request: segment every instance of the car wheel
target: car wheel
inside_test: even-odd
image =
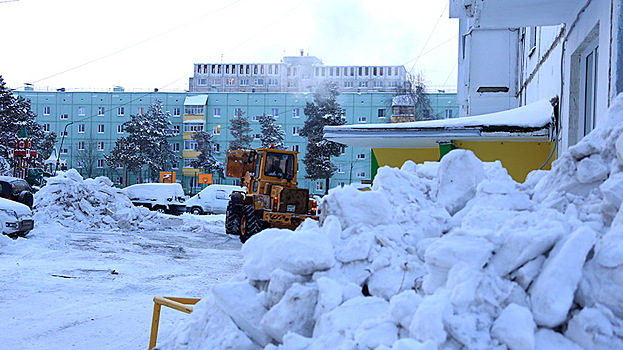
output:
[[[166,209],[163,207],[159,206],[154,209],[154,210],[159,213],[164,214],[166,213]]]
[[[195,215],[199,215],[203,214],[203,210],[202,212],[201,208],[197,207],[193,207],[190,212]]]
[[[19,194],[18,199],[18,201],[23,204],[27,205],[28,207],[32,209],[33,203],[33,194],[27,191],[23,191]]]

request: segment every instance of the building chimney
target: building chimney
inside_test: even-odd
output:
[[[300,56],[304,56],[304,51],[302,48],[300,51]]]

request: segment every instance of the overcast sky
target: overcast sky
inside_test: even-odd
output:
[[[22,90],[24,83],[34,83],[37,89],[53,89],[60,88],[108,91],[114,86],[123,86],[128,91],[154,89],[182,91],[188,88],[188,78],[192,75],[194,63],[230,62],[235,63],[278,63],[283,56],[299,55],[301,49],[331,65],[405,65],[408,70],[423,72],[430,88],[452,90],[456,88],[458,37],[458,19],[448,19],[447,0],[179,0],[175,1],[147,0],[0,0],[0,18],[4,30],[0,60],[0,73],[9,87]]]

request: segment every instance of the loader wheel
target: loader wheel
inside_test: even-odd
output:
[[[264,226],[258,216],[258,213],[253,209],[252,205],[245,205],[242,211],[242,215],[240,221],[240,239],[243,244],[253,235],[263,230]]]
[[[240,228],[241,214],[239,209],[234,204],[230,202],[227,207],[226,216],[225,229],[226,227],[226,233],[232,235],[241,235]]]

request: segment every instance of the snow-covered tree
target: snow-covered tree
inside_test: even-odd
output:
[[[224,164],[216,158],[216,153],[214,147],[214,143],[212,139],[212,134],[204,131],[193,133],[193,138],[197,143],[197,147],[195,150],[200,152],[196,160],[191,161],[191,166],[195,168],[200,168],[206,173],[217,174],[221,177],[223,177]]]
[[[285,137],[285,132],[280,125],[275,123],[275,120],[273,116],[262,114],[264,115],[257,117],[260,124],[261,130],[262,135],[261,140],[262,147],[270,147],[272,143],[276,149],[285,149],[284,141]]]
[[[57,141],[57,134],[54,132],[47,132],[39,144],[38,149],[37,147],[38,155],[37,153],[38,163],[42,163],[49,158],[52,152]]]
[[[36,115],[31,109],[30,101],[13,94],[12,90],[7,87],[1,75],[0,76],[0,157],[8,160],[8,150],[13,147],[14,141],[18,136],[21,130],[25,127],[29,138],[33,140],[33,147],[38,150],[44,138],[45,133],[42,125],[36,122]],[[38,156],[38,160],[43,159]]]
[[[247,149],[251,147],[251,143],[253,139],[251,134],[252,130],[250,123],[247,116],[246,117],[242,111],[238,111],[235,117],[230,120],[230,133],[234,138],[230,141],[229,148],[230,150],[237,149]]]
[[[119,166],[125,163],[126,169],[137,172],[139,178],[139,182],[143,182],[142,170],[145,165],[153,176],[159,171],[165,171],[177,157],[172,150],[168,138],[173,137],[174,133],[170,126],[170,112],[163,112],[162,101],[158,99],[154,104],[150,105],[146,113],[142,114],[132,115],[130,120],[124,123],[124,129],[128,134],[128,136],[120,139],[122,141],[121,145],[118,140],[114,148],[106,159],[107,164]]]
[[[306,177],[313,180],[322,179],[326,179],[325,193],[328,192],[330,178],[332,177],[337,168],[331,160],[331,156],[339,156],[344,145],[324,139],[324,126],[331,125],[342,125],[346,123],[343,110],[337,101],[337,96],[339,95],[338,86],[334,83],[327,83],[319,87],[314,94],[314,102],[307,102],[304,112],[307,117],[303,128],[301,129],[300,134],[308,139],[305,155],[303,159],[307,173]]]

